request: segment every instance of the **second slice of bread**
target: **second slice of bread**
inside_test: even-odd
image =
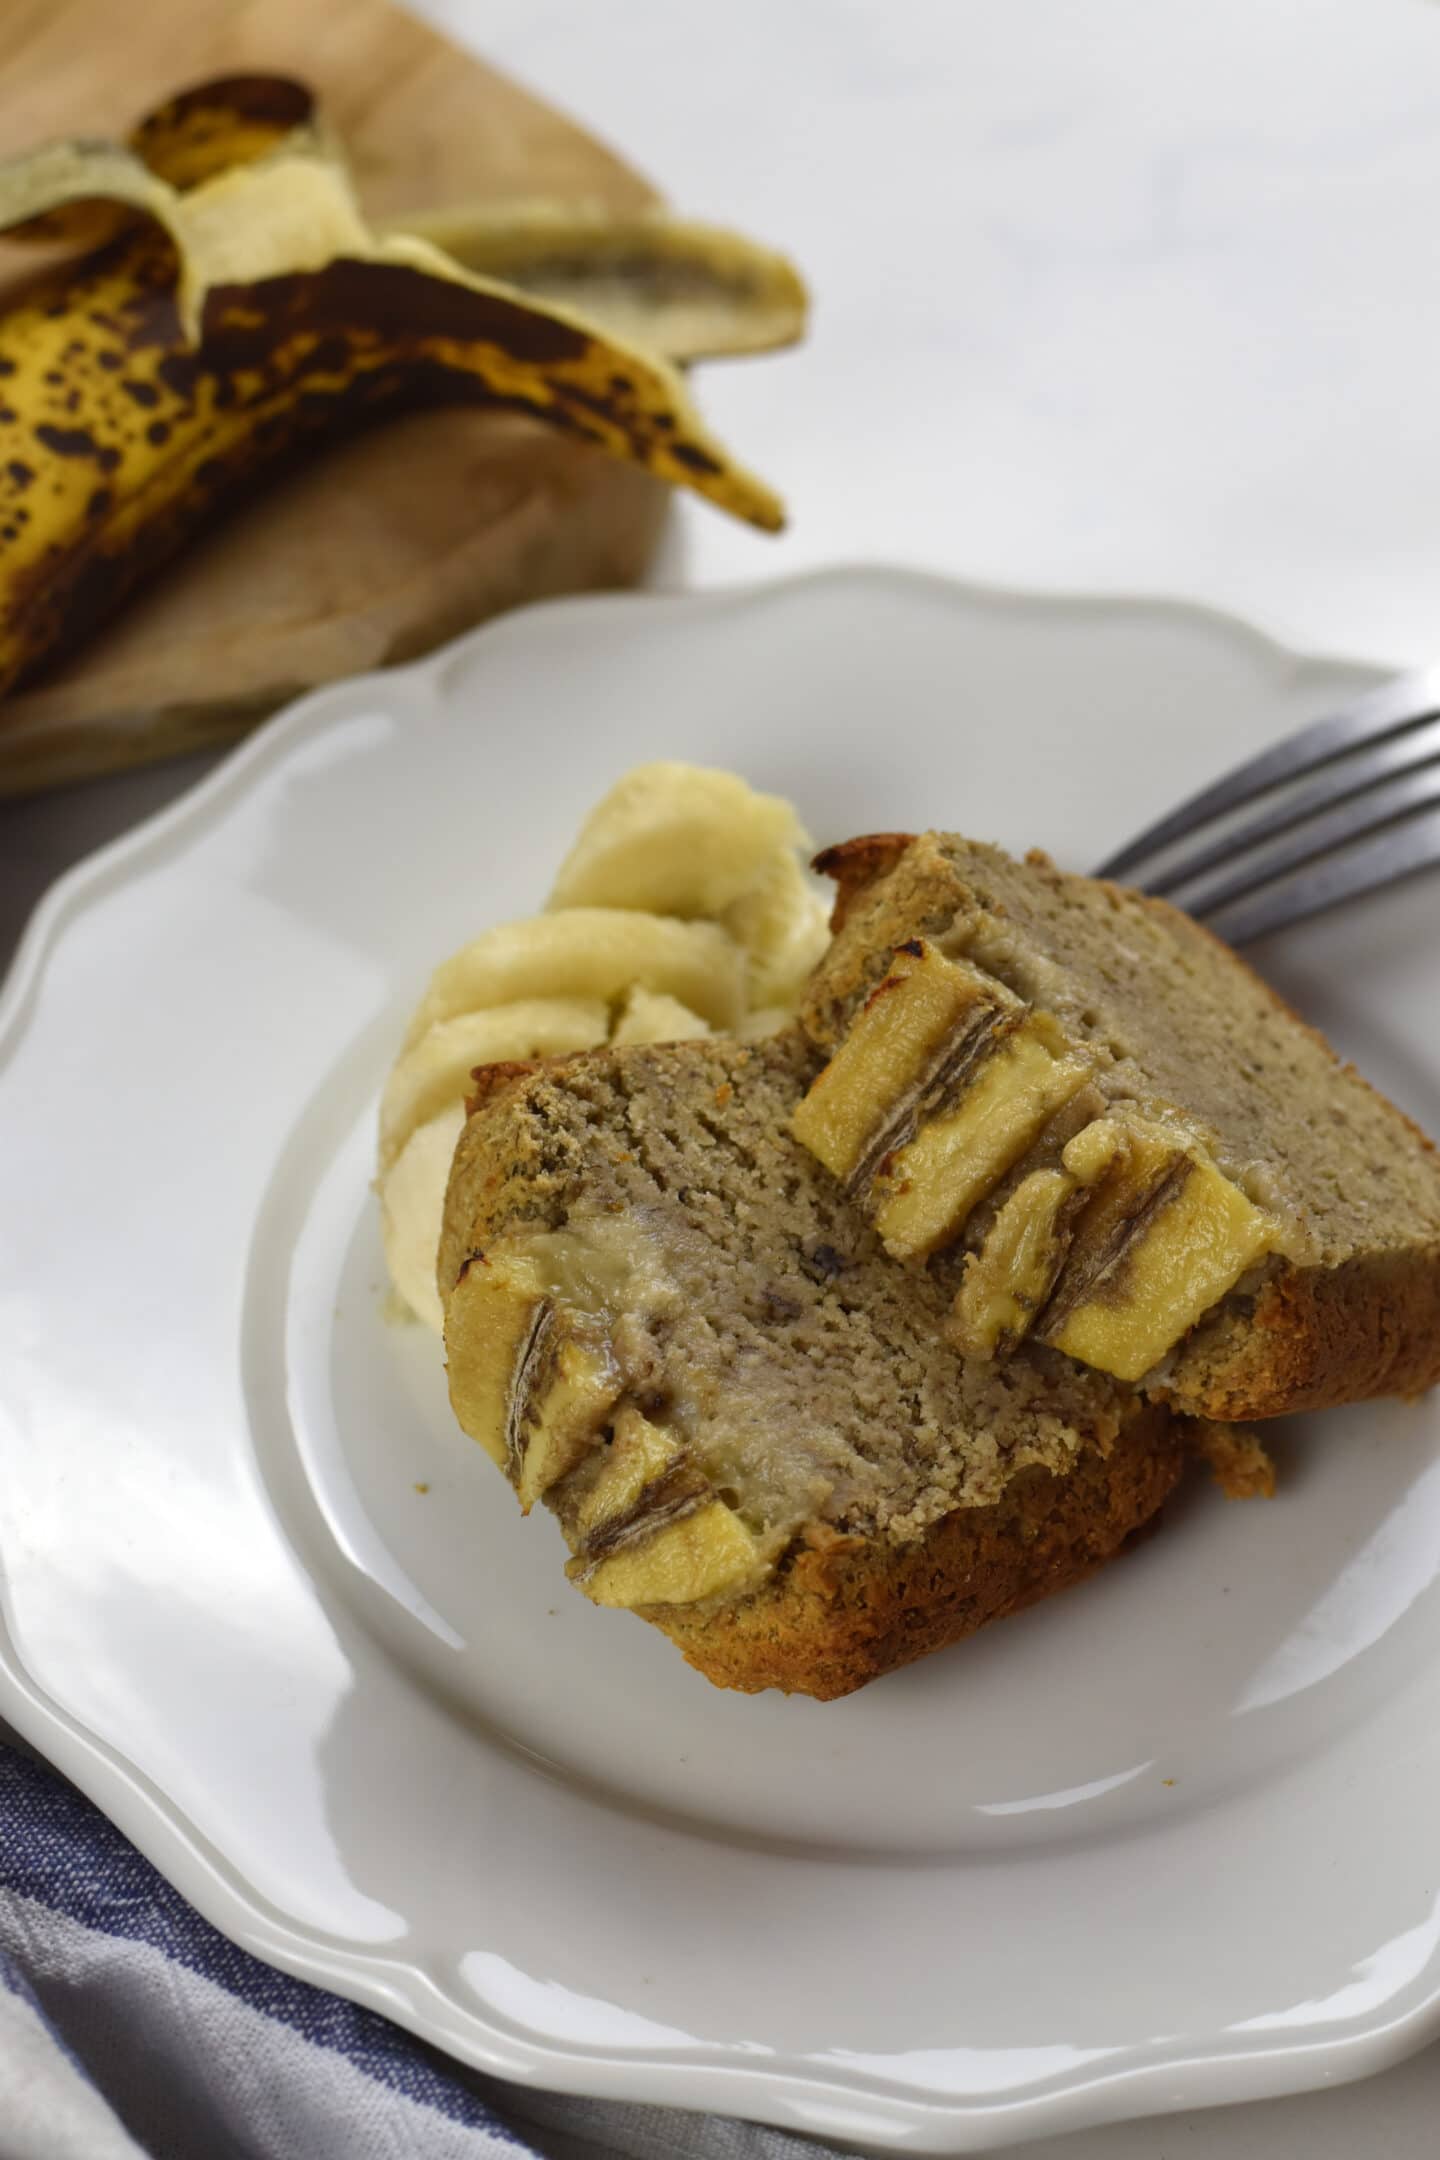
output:
[[[840,881],[834,940],[812,981],[802,1022],[821,1051],[832,1052],[906,940],[921,938],[978,966],[1037,1011],[1052,1015],[1096,1062],[1100,1108],[1161,1098],[1195,1122],[1220,1169],[1284,1228],[1277,1250],[1209,1311],[1142,1383],[1188,1413],[1219,1420],[1257,1419],[1389,1393],[1416,1394],[1440,1379],[1440,1159],[1418,1128],[1333,1053],[1236,954],[1170,904],[1059,869],[1040,854],[1021,859],[953,834],[871,836],[830,851],[819,863]]]

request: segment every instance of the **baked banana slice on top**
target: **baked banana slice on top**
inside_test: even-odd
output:
[[[891,1256],[916,1268],[942,1253],[963,1265],[949,1334],[965,1354],[1001,1358],[1023,1340],[1042,1341],[1209,1419],[1249,1419],[1430,1386],[1440,1375],[1440,1160],[1413,1124],[1336,1057],[1235,954],[1169,904],[946,834],[857,840],[820,859],[841,881],[835,937],[805,993],[801,1025],[828,1058],[795,1114],[792,1129],[862,1207]]]

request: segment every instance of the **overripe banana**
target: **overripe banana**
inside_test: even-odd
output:
[[[709,436],[675,371],[653,346],[667,339],[679,357],[783,342],[803,320],[803,292],[788,265],[731,237],[655,219],[612,224],[581,205],[417,218],[421,232],[370,230],[304,87],[280,78],[247,76],[200,86],[148,117],[125,146],[57,145],[0,168],[0,230],[89,249],[81,260],[46,270],[0,314],[0,694],[63,642],[72,645],[138,581],[247,485],[318,436],[397,409],[457,400],[524,413],[694,492],[766,530],[783,522],[779,500]],[[450,234],[478,267],[468,269],[422,234],[427,222]],[[616,335],[574,302],[597,297],[631,336]]]

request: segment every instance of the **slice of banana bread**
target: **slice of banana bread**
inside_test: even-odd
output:
[[[962,1260],[951,1338],[971,1354],[1001,1358],[1021,1339],[1043,1339],[1195,1414],[1221,1420],[1260,1418],[1388,1393],[1414,1394],[1440,1379],[1440,1161],[1418,1128],[1355,1074],[1230,950],[1169,904],[948,834],[874,836],[833,849],[819,863],[839,880],[834,941],[812,980],[801,1023],[830,1060],[797,1116],[796,1129],[875,1221],[889,1253],[921,1268],[933,1253]]]
[[[830,1699],[1090,1573],[1154,1515],[1182,1468],[1182,1424],[1112,1379],[1039,1346],[998,1365],[962,1360],[944,1338],[961,1258],[915,1275],[893,1266],[861,1213],[789,1132],[789,1120],[820,1060],[797,1030],[762,1044],[718,1040],[584,1053],[562,1063],[482,1071],[451,1171],[439,1258],[452,1403],[460,1422],[505,1468],[525,1509],[543,1497],[572,1546],[571,1577],[597,1603],[630,1607],[665,1631],[712,1682],[749,1691],[772,1687]]]

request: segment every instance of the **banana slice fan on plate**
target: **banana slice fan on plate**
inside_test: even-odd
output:
[[[621,778],[589,815],[559,870],[545,913],[486,931],[439,965],[415,1013],[381,1099],[377,1176],[387,1263],[400,1304],[439,1333],[443,1322],[435,1265],[446,1185],[474,1070],[487,1065],[567,1055],[602,1045],[680,1040],[720,1032],[758,1038],[784,1026],[828,938],[828,904],[800,865],[808,839],[790,804],[722,771],[663,761],[635,768]]]
[[[673,363],[789,343],[804,327],[805,289],[786,261],[733,235],[655,214],[613,216],[595,206],[532,202],[443,207],[376,230],[363,217],[342,154],[304,85],[278,76],[224,78],[186,92],[143,120],[125,144],[57,143],[0,166],[0,230],[76,251],[0,305],[0,694],[86,634],[143,577],[247,486],[318,437],[413,406],[462,401],[525,414],[697,494],[765,531],[782,525],[781,503],[707,432]]]

